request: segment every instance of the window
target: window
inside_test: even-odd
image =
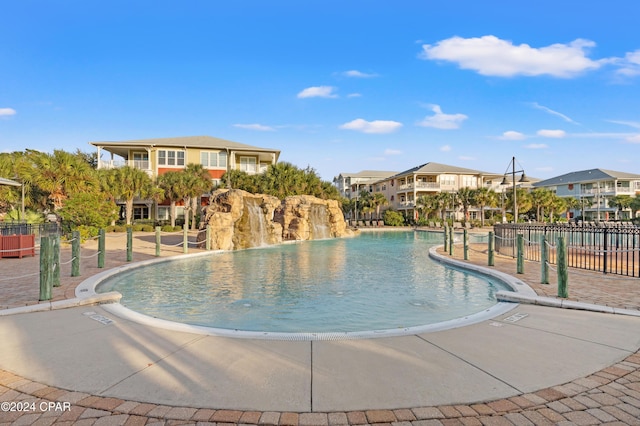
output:
[[[158,166],[185,166],[185,151],[167,150],[158,150]]]
[[[462,178],[463,182],[462,185],[463,187],[474,188],[476,187],[476,177],[474,176],[463,176]]]
[[[134,220],[150,219],[149,218],[149,208],[145,206],[134,206],[133,211],[133,216]]]
[[[146,152],[134,152],[133,155],[133,167],[141,169],[149,169],[149,160],[148,153]]]
[[[158,206],[157,211],[157,219],[160,220],[169,220],[170,218],[170,207],[160,206]]]
[[[257,171],[256,166],[256,158],[254,157],[240,157],[240,170],[249,173],[254,173]]]
[[[201,165],[206,168],[226,168],[227,162],[227,153],[223,151],[201,151],[200,156]]]
[[[441,175],[440,178],[440,183],[443,185],[448,185],[452,186],[455,185],[455,176],[453,175]]]

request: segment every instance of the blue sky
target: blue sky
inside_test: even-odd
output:
[[[637,0],[612,0],[600,2],[538,0],[530,5],[512,1],[280,1],[43,1],[3,1],[0,17],[0,153],[30,148],[92,151],[87,142],[199,135],[208,135],[282,151],[280,160],[315,168],[326,181],[341,173],[370,169],[400,171],[431,161],[503,174],[513,155],[530,176],[541,178],[597,167],[640,174],[640,36],[637,29],[640,4]]]

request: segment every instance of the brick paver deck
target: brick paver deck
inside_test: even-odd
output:
[[[0,369],[0,425],[49,425],[53,424],[100,425],[192,424],[213,425],[243,424],[316,425],[343,425],[380,424],[404,426],[443,425],[542,425],[551,424],[568,425],[617,424],[640,425],[640,351],[618,363],[589,376],[558,386],[501,400],[480,402],[476,404],[427,407],[416,407],[411,409],[316,413],[264,412],[202,409],[195,407],[175,407],[102,397],[61,389],[30,381]],[[571,300],[640,310],[640,280],[606,276],[582,271],[570,271],[569,294]],[[31,275],[20,279],[0,281],[0,307],[5,308],[38,303],[37,276]],[[38,259],[29,257],[21,259],[0,259],[0,279],[37,273]],[[73,298],[75,286],[88,276],[102,270],[91,266],[96,260],[89,257],[83,266],[82,277],[70,279],[67,266],[63,265],[62,286],[54,290],[54,299]],[[540,295],[555,297],[557,290],[554,276],[550,285],[539,284],[539,263],[527,262],[524,274],[516,276],[529,284]],[[107,239],[107,268],[125,264],[124,238]],[[134,241],[135,261],[153,257],[152,234],[137,234]],[[486,266],[486,247],[475,244],[470,252],[469,262]],[[515,275],[515,260],[497,255],[495,269]],[[88,242],[83,249],[83,255],[95,254],[95,244]],[[64,248],[61,261],[70,260],[70,249]],[[462,250],[457,246],[453,257],[462,260]],[[165,250],[164,255],[180,253],[182,249]]]

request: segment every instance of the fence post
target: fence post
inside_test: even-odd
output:
[[[524,272],[524,235],[522,234],[517,234],[517,273],[519,274],[523,274]]]
[[[49,236],[42,236],[40,240],[40,289],[39,300],[42,301],[51,300],[52,296],[52,265],[53,263],[51,245]]]
[[[558,286],[558,297],[563,298],[568,298],[568,278],[567,255],[567,249],[565,239],[562,235],[557,238],[557,264]]]
[[[450,227],[449,234],[449,255],[452,256],[453,256],[454,252],[454,234],[453,227]]]
[[[186,254],[188,253],[188,225],[185,223],[183,226],[183,253]]]
[[[540,235],[540,246],[541,276],[541,284],[549,284],[549,272],[548,263],[549,253],[549,249],[546,243],[546,239],[545,235]]]
[[[155,230],[155,256],[158,257],[160,256],[161,246],[161,227],[156,225]]]
[[[464,229],[463,232],[463,256],[464,260],[468,260],[469,255],[468,254],[469,250],[468,239],[468,233],[467,229]]]
[[[81,254],[80,247],[81,249],[80,240],[80,235],[79,231],[72,231],[72,252],[71,273],[71,277],[80,276],[80,258]]]
[[[490,230],[489,234],[488,249],[488,266],[494,266],[495,262],[495,239],[494,232]]]
[[[445,222],[443,227],[444,245],[444,252],[447,253],[448,251],[448,238],[449,240],[448,231],[448,227]]]
[[[105,232],[104,228],[99,230],[98,249],[98,268],[104,268],[105,264]]]
[[[205,247],[207,251],[211,250],[211,227],[212,226],[208,225],[206,227],[206,236]]]
[[[603,231],[603,249],[604,253],[603,260],[603,273],[607,275],[609,261],[608,263],[608,259],[609,257],[608,246],[608,229],[605,227]]]
[[[133,260],[132,250],[133,236],[133,231],[132,226],[127,226],[127,232],[126,253],[126,261],[129,262]]]
[[[53,287],[58,287],[61,285],[60,278],[60,234],[55,235],[50,237],[50,246],[52,253],[52,283]]]

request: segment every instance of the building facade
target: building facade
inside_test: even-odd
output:
[[[333,179],[333,183],[338,189],[342,196],[349,199],[355,199],[361,191],[374,192],[373,184],[398,173],[394,171],[385,171],[365,170],[357,173],[342,173]]]
[[[616,196],[622,195],[631,197],[640,195],[640,175],[636,174],[600,169],[590,169],[569,173],[538,182],[533,186],[541,188],[547,188],[560,197],[570,197],[578,200],[578,207],[569,211],[570,218],[582,218],[589,221],[600,221],[630,219],[631,209],[620,210],[612,201]]]
[[[269,165],[277,163],[281,151],[273,149],[262,148],[208,136],[164,138],[124,141],[111,141],[89,142],[97,148],[98,169],[121,167],[126,165],[143,170],[153,179],[169,171],[179,171],[191,163],[200,164],[208,171],[214,187],[218,185],[223,174],[231,170],[240,170],[252,174],[264,172]],[[168,203],[155,203],[151,200],[136,200],[134,207],[134,219],[168,220],[169,216]],[[107,159],[102,158],[105,152],[109,154]]]

